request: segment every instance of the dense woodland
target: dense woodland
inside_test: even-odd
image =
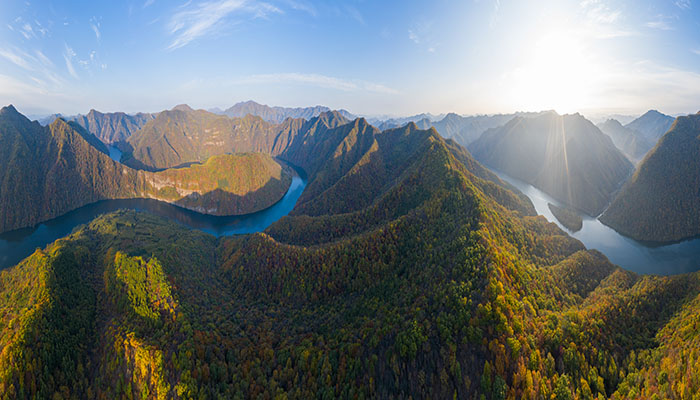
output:
[[[699,353],[700,274],[669,277],[640,276],[621,270],[535,213],[531,203],[474,161],[463,148],[413,124],[381,133],[362,120],[345,123],[316,120],[301,140],[292,140],[287,160],[303,160],[309,183],[295,210],[262,233],[219,239],[143,213],[121,212],[104,215],[0,274],[0,390],[3,398],[121,398],[392,398],[529,399],[656,398],[693,399],[700,392]]]
[[[562,225],[568,229],[573,232],[579,231],[582,227],[583,222],[582,217],[575,212],[567,208],[548,203],[548,207],[554,216]]]

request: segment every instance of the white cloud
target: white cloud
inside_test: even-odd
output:
[[[249,0],[215,0],[198,3],[193,6],[190,1],[180,8],[171,18],[167,26],[169,33],[176,37],[167,48],[173,50],[185,46],[196,39],[214,34],[226,26],[226,20],[236,13],[245,14],[254,18],[266,18],[271,14],[282,13],[281,9],[271,4],[259,1]]]
[[[580,8],[585,12],[588,22],[600,25],[607,25],[616,23],[621,19],[622,13],[620,10],[612,9],[607,3],[602,0],[585,0],[578,4]]]
[[[97,40],[99,41],[101,39],[101,35],[100,28],[101,24],[94,16],[90,21],[90,25],[95,34]]]
[[[155,3],[155,0],[146,0],[143,5],[142,8],[146,8],[150,6]]]
[[[69,73],[73,78],[78,79],[79,79],[79,77],[73,65],[72,59],[76,56],[76,54],[71,47],[69,47],[66,43],[64,54],[63,54],[66,65],[66,67]]]
[[[678,19],[678,16],[669,16],[660,14],[655,17],[655,19],[646,23],[645,26],[652,29],[667,30],[675,30],[673,25],[673,21]]]
[[[24,23],[21,28],[20,32],[26,39],[30,39],[35,36],[32,26],[28,23]]]
[[[345,5],[345,11],[346,15],[355,20],[362,25],[366,25],[366,23],[362,15],[358,9],[349,5]]]
[[[314,17],[318,15],[317,9],[310,3],[306,1],[298,0],[283,0],[283,3],[287,5],[290,8],[294,10],[301,11],[305,12]]]
[[[36,54],[38,59],[45,65],[49,67],[51,67],[53,66],[53,62],[42,52],[40,50],[36,50]]]
[[[348,92],[364,92],[380,94],[397,94],[397,91],[384,85],[360,80],[349,80],[318,74],[288,73],[277,73],[275,74],[264,74],[254,75],[247,77],[235,82],[237,84],[261,84],[288,83],[301,84]]]
[[[691,52],[697,55],[700,55],[700,49],[691,49]]]
[[[0,57],[4,58],[9,61],[16,65],[28,70],[32,69],[31,65],[27,58],[29,58],[27,54],[15,49],[14,51],[5,49],[0,49]]]
[[[691,7],[691,0],[676,0],[674,3],[676,6],[682,9],[690,9]]]

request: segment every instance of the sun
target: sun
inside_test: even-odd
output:
[[[553,109],[560,113],[571,113],[586,107],[591,104],[591,95],[596,77],[601,75],[603,66],[596,62],[594,56],[585,45],[583,41],[570,33],[563,31],[554,31],[541,36],[535,41],[527,52],[529,56],[507,76],[507,92],[511,103],[524,110],[536,110]]]

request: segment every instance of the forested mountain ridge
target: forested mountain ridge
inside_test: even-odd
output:
[[[280,124],[272,124],[256,116],[248,115],[242,118],[234,118],[213,114],[203,110],[173,109],[160,114],[127,140],[132,149],[130,153],[125,154],[123,161],[128,165],[138,168],[154,170],[179,166],[192,162],[202,162],[212,156],[228,153],[247,152],[260,152],[276,156],[295,146],[294,141],[300,133],[308,137],[312,132],[336,127],[349,122],[338,111],[325,112],[310,120],[296,119],[288,119]]]
[[[30,121],[9,105],[0,110],[0,232],[28,226],[56,217],[81,206],[104,199],[145,198],[156,198],[203,212],[224,215],[251,213],[272,205],[283,196],[290,184],[290,176],[268,155],[221,156],[207,164],[176,170],[169,170],[156,173],[135,170],[114,161],[107,155],[103,144],[77,124],[59,118],[47,127]]]
[[[688,351],[680,358],[674,349],[687,349],[697,338],[672,332],[691,329],[700,286],[697,274],[670,277],[642,277],[622,271],[538,215],[528,200],[515,194],[453,142],[444,141],[434,130],[422,131],[412,125],[380,133],[358,120],[297,143],[296,154],[318,154],[331,158],[310,163],[309,187],[317,187],[317,195],[299,203],[293,214],[280,220],[263,233],[220,239],[142,213],[119,212],[104,216],[0,274],[0,390],[10,397],[23,397],[182,398],[481,398],[637,398],[641,395],[677,398],[699,390],[693,369],[699,355]]]
[[[609,203],[613,194],[631,174],[633,167],[629,160],[615,147],[611,139],[581,115],[577,114],[560,116],[553,111],[530,118],[516,117],[504,126],[486,131],[480,138],[469,146],[469,150],[478,161],[535,186],[573,208],[595,217],[602,212]]]
[[[79,131],[80,128],[61,119],[57,119],[47,127],[42,127],[39,123],[30,121],[9,105],[0,110],[0,232],[30,225],[55,217],[79,206],[105,198],[123,198],[133,196],[139,188],[143,188],[143,181],[136,170],[127,170],[91,145],[85,138],[91,134]]]
[[[228,154],[210,157],[205,163],[197,164],[182,168],[174,168],[152,173],[144,173],[147,186],[145,190],[145,196],[173,203],[181,207],[212,215],[238,215],[256,212],[269,207],[281,199],[287,191],[291,183],[291,171],[281,165],[268,155],[260,153],[240,153],[233,155]]]
[[[670,129],[640,163],[633,176],[625,185],[601,218],[602,222],[612,227],[621,233],[636,239],[657,242],[672,242],[700,235],[700,167],[698,163],[700,156],[700,115],[696,114],[677,118]]]
[[[92,109],[85,115],[79,115],[69,118],[80,125],[99,139],[106,144],[112,144],[126,141],[131,135],[142,127],[149,121],[155,118],[155,115],[150,113],[139,113],[131,115],[122,112],[108,113],[102,113]]]

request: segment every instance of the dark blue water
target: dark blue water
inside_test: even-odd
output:
[[[558,222],[549,209],[547,203],[564,206],[558,201],[531,185],[497,171],[493,171],[503,180],[514,186],[530,198],[538,213],[557,225],[572,236],[584,243],[587,248],[599,250],[608,257],[611,262],[618,265],[627,270],[643,274],[671,275],[692,272],[700,270],[700,239],[689,240],[674,244],[653,247],[622,235],[605,225],[595,218],[583,216],[583,225],[581,230],[577,232],[572,232]]]
[[[122,209],[128,209],[146,212],[173,220],[186,226],[218,236],[253,233],[262,231],[292,210],[306,186],[306,180],[295,174],[287,193],[281,200],[267,209],[251,214],[239,216],[212,216],[181,208],[167,203],[149,199],[106,200],[87,205],[32,228],[26,228],[0,234],[0,268],[6,268],[16,264],[39,248],[43,248],[48,244],[71,233],[75,227],[89,222],[100,215]]]
[[[122,153],[117,147],[112,146],[108,146],[109,154],[110,157],[115,161],[119,162],[121,161]]]

